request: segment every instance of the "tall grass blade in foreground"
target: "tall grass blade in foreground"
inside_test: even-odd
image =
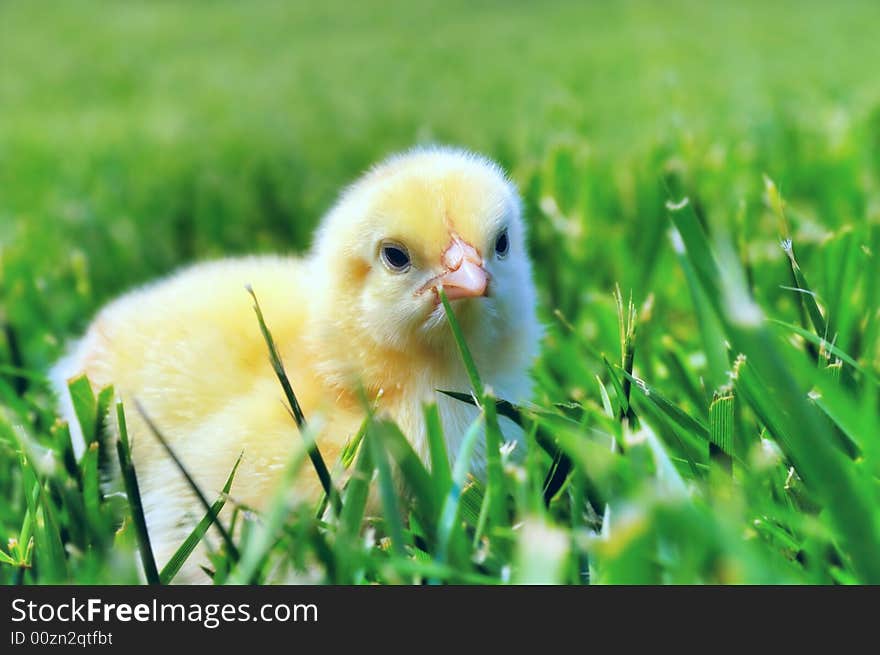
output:
[[[438,407],[436,403],[430,403],[425,406],[424,415],[431,465],[431,476],[435,486],[434,494],[436,498],[444,497],[452,483],[452,476],[447,449]]]
[[[443,502],[438,525],[438,546],[435,558],[438,563],[445,564],[451,547],[451,540],[458,524],[458,517],[462,495],[474,448],[482,428],[482,419],[478,418],[469,428],[462,441],[452,474],[451,486],[447,495]]]
[[[621,357],[621,368],[626,376],[622,382],[622,403],[620,419],[626,419],[631,422],[635,420],[629,400],[631,388],[630,376],[633,370],[635,350],[635,334],[637,322],[637,316],[635,307],[633,303],[631,293],[628,300],[625,304],[619,285],[615,285],[614,296],[617,308]]]
[[[345,496],[336,536],[336,557],[339,564],[339,582],[362,582],[365,568],[363,551],[359,548],[358,539],[364,517],[370,485],[374,469],[371,455],[372,449],[364,443],[362,438],[361,444],[352,474],[344,491]],[[358,557],[352,557],[352,553],[357,553]]]
[[[266,324],[256,295],[253,289],[248,285],[247,290],[254,302],[254,308],[262,334],[269,350],[270,361],[287,399],[289,406],[301,435],[305,439],[305,418],[287,375],[271,334]],[[325,493],[329,498],[335,512],[339,514],[342,508],[339,493],[333,483],[328,469],[316,442],[309,442],[307,446],[309,457],[318,476]]]
[[[404,557],[404,529],[402,523],[398,497],[388,457],[382,437],[381,429],[375,420],[371,420],[365,437],[367,445],[370,449],[371,459],[378,472],[379,493],[386,527],[390,534],[392,550],[399,557]]]
[[[473,358],[454,313],[452,306],[441,286],[438,290],[439,297],[444,307],[446,317],[458,348],[476,398],[485,416],[485,430],[487,469],[487,498],[489,516],[493,524],[498,525],[505,523],[504,496],[504,488],[500,449],[501,443],[501,432],[495,408],[495,399],[487,394]]]
[[[809,317],[817,336],[825,340],[833,340],[834,334],[829,334],[831,328],[818,305],[816,295],[810,287],[802,270],[795,257],[793,244],[794,242],[789,222],[785,214],[785,202],[775,182],[765,175],[764,180],[766,196],[772,210],[776,215],[780,223],[782,236],[781,246],[789,262],[793,285],[790,290],[798,294],[798,302]]]
[[[120,469],[131,511],[132,518],[137,533],[140,555],[146,579],[149,584],[162,584],[154,557],[147,527],[134,465],[131,459],[131,452],[126,423],[122,402],[118,402],[116,407],[119,436],[116,446]]]
[[[208,514],[212,513],[212,507],[204,494],[174,451],[158,427],[151,419],[142,405],[135,399],[135,405],[142,418],[153,435],[160,443],[167,454],[173,461],[180,472],[186,480],[190,488]],[[239,560],[239,551],[227,530],[218,518],[215,524],[229,553],[229,557],[235,562]]]
[[[208,530],[218,519],[220,513],[225,505],[234,477],[242,458],[243,452],[237,459],[221,491],[220,495],[211,506],[210,511],[204,516],[169,560],[160,573],[161,584],[169,584],[206,534]]]

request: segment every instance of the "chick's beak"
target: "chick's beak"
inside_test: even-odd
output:
[[[452,242],[442,256],[442,262],[446,270],[434,280],[433,288],[442,286],[450,300],[471,297],[479,297],[487,295],[490,276],[483,266],[482,258],[473,246],[454,235]]]

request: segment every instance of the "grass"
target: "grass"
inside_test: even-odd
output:
[[[281,490],[262,515],[234,507],[225,544],[208,526],[235,494],[234,468],[224,489],[205,489],[205,518],[169,562],[155,562],[144,546],[140,565],[148,579],[168,583],[203,538],[217,582],[426,583],[880,583],[880,393],[880,82],[868,64],[880,54],[872,29],[880,16],[874,4],[742,3],[728,7],[691,2],[600,5],[402,4],[381,18],[367,5],[296,8],[277,3],[128,3],[110,6],[86,1],[60,4],[49,14],[33,3],[6,2],[0,8],[0,346],[0,583],[118,583],[139,581],[136,551],[146,540],[125,446],[103,438],[113,393],[73,383],[78,419],[90,445],[77,460],[44,378],[47,368],[108,298],[188,261],[235,253],[302,250],[337,190],[373,160],[417,142],[439,140],[479,149],[506,165],[523,193],[546,336],[535,370],[535,403],[520,408],[488,396],[472,366],[473,389],[446,390],[482,408],[452,468],[435,407],[425,407],[431,457],[423,463],[396,426],[371,415],[345,458],[352,475],[337,489],[338,464],[306,451],[287,468],[289,478],[323,465],[333,501],[317,507],[296,504]],[[467,456],[482,425],[494,440],[498,414],[522,423],[529,439],[522,461],[492,449],[485,483],[468,478]],[[104,493],[98,476],[118,461],[128,494]],[[382,509],[367,514],[370,493]]]

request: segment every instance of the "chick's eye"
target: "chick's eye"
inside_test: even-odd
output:
[[[503,258],[508,254],[510,246],[507,228],[499,234],[496,240],[495,247],[495,252],[499,258]]]
[[[388,242],[381,244],[380,251],[380,257],[387,268],[393,272],[401,273],[406,271],[410,268],[411,262],[410,256],[406,248],[402,244]]]

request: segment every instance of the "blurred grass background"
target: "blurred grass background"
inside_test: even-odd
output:
[[[301,248],[309,242],[310,230],[341,187],[372,162],[390,152],[427,140],[461,144],[499,158],[526,185],[531,172],[560,148],[570,148],[582,178],[593,165],[606,174],[590,182],[596,193],[620,198],[622,189],[608,188],[608,176],[632,186],[633,169],[658,177],[647,161],[650,152],[673,153],[689,166],[708,158],[729,182],[726,198],[753,200],[762,171],[773,173],[791,198],[831,194],[798,149],[845,149],[854,127],[876,108],[880,82],[869,70],[880,58],[874,31],[880,11],[874,4],[737,3],[734,7],[702,3],[355,3],[28,3],[6,2],[0,6],[0,225],[8,289],[22,278],[46,283],[41,304],[29,293],[23,308],[13,293],[12,303],[25,317],[64,330],[83,315],[67,301],[73,254],[84,253],[95,303],[124,287],[196,257],[254,250]],[[583,217],[590,229],[604,235],[628,217],[602,206],[599,213]],[[865,184],[860,169],[848,184]]]
[[[732,232],[754,296],[771,317],[796,324],[802,311],[779,240],[788,233],[766,194],[765,173],[781,190],[801,266],[838,329],[835,343],[873,372],[878,368],[876,287],[880,184],[880,42],[880,5],[875,3],[763,2],[468,3],[96,2],[31,3],[0,2],[0,292],[6,421],[45,436],[54,419],[52,400],[39,384],[25,385],[20,369],[39,376],[103,301],[130,287],[195,259],[258,251],[299,251],[308,246],[311,231],[340,189],[371,163],[394,151],[430,141],[463,145],[498,159],[511,173],[525,197],[545,321],[553,325],[538,373],[543,404],[567,401],[600,404],[596,375],[610,384],[601,361],[578,350],[580,340],[613,360],[620,349],[612,291],[616,283],[642,309],[635,368],[674,402],[696,413],[694,388],[711,396],[699,318],[670,240],[666,200],[688,194],[700,217]],[[23,512],[12,439],[0,444],[0,481],[10,502],[0,509],[0,527],[15,533]],[[687,369],[679,379],[668,357],[674,349]],[[554,309],[576,328],[578,339],[565,335]],[[634,580],[654,579],[637,568],[622,570]],[[870,389],[864,406],[878,411]]]

